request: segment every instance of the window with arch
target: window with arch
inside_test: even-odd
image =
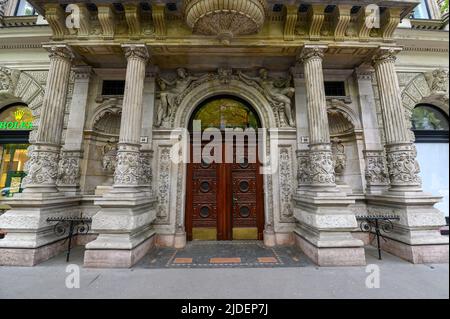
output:
[[[199,123],[201,126],[201,130],[209,128],[216,128],[222,130],[228,128],[252,128],[257,129],[259,126],[259,122],[258,117],[254,110],[243,101],[229,97],[222,97],[208,100],[200,106],[200,107],[195,113],[193,117],[193,121],[201,121],[193,123],[193,128],[197,130]]]
[[[438,108],[432,105],[426,104],[419,104],[413,109],[412,114],[412,128],[415,134],[417,142],[448,142],[449,127],[449,123],[448,116]]]

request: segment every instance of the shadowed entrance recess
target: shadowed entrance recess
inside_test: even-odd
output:
[[[184,249],[162,248],[158,248],[141,260],[136,266],[138,268],[263,268],[286,267],[304,267],[313,265],[301,251],[294,246],[290,246],[269,248],[264,246],[263,242],[259,241],[197,241],[195,242],[189,242]]]

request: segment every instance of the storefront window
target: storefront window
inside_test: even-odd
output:
[[[0,149],[2,153],[2,157],[0,181],[1,196],[11,196],[15,193],[18,193],[22,191],[21,186],[22,180],[25,176],[24,168],[25,164],[28,159],[27,151],[28,145],[24,144],[10,144],[6,145],[0,145]]]
[[[22,181],[26,174],[23,170],[28,159],[28,155],[27,151],[28,147],[29,132],[33,127],[33,117],[30,109],[25,105],[13,105],[0,112],[0,192],[1,197],[11,196],[22,191]]]

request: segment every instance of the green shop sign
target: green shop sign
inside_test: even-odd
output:
[[[0,130],[33,130],[33,117],[30,110],[25,106],[15,106],[9,108],[0,114]]]

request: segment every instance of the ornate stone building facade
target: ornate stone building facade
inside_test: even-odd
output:
[[[400,218],[382,248],[413,263],[448,262],[448,237],[440,236],[446,212],[434,207],[442,198],[423,190],[413,131],[414,107],[425,104],[439,109],[447,123],[448,146],[448,14],[439,12],[440,1],[427,1],[428,19],[417,19],[411,13],[422,6],[419,0],[385,1],[337,1],[332,4],[316,1],[230,0],[131,1],[112,3],[108,1],[80,2],[68,5],[66,1],[29,1],[37,15],[15,16],[23,1],[1,1],[0,34],[0,112],[16,104],[28,106],[34,118],[22,192],[0,200],[7,210],[0,216],[0,228],[7,234],[0,242],[0,265],[35,265],[58,254],[63,247],[47,217],[92,216],[91,236],[83,237],[86,245],[84,264],[90,267],[130,267],[156,245],[182,248],[189,239],[241,239],[250,234],[269,246],[295,244],[318,265],[365,265],[364,247],[369,237],[359,230],[357,215],[394,214]],[[253,165],[232,166],[230,175],[216,175],[209,165],[173,161],[173,149],[192,133],[193,121],[212,105],[212,113],[227,108],[225,102],[236,108],[232,121],[245,109],[246,125],[261,129],[264,154],[270,157],[270,174],[259,174]],[[219,220],[227,214],[233,216],[232,226]],[[208,197],[211,187],[218,197]]]

